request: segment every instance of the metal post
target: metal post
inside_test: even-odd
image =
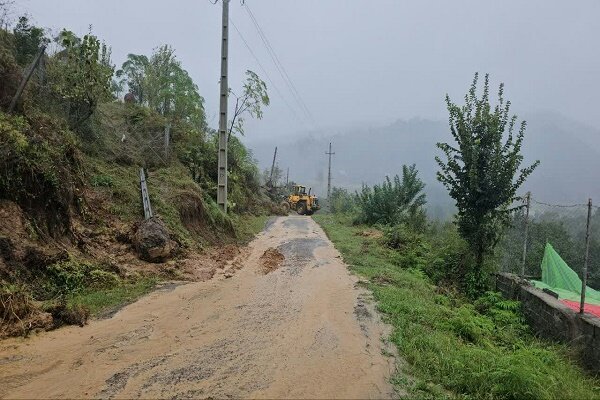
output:
[[[8,112],[11,113],[14,111],[15,107],[32,75],[39,63],[46,49],[46,45],[42,45],[38,51],[34,59],[27,69],[23,78],[21,81],[16,93],[13,97],[8,109]]]
[[[531,196],[531,192],[527,192],[526,197],[526,201],[525,208],[526,206],[524,232],[523,249],[521,268],[521,277],[523,278],[525,275],[525,271],[527,251],[528,234],[529,218],[530,206]]]
[[[277,151],[277,147],[275,147],[275,149],[270,174],[269,182],[270,186],[273,186],[273,175],[276,161]]]
[[[580,307],[580,313],[583,314],[585,305],[585,299],[587,283],[589,252],[590,233],[591,227],[592,201],[591,197],[588,201],[588,209],[586,230],[585,247],[585,251],[584,264],[582,274],[582,285]]]
[[[227,125],[228,87],[227,73],[228,71],[228,33],[229,11],[229,4],[230,0],[222,0],[223,5],[222,18],[222,35],[221,58],[220,96],[219,140],[218,167],[218,178],[217,201],[218,204],[224,212],[227,212],[227,193],[228,189],[227,180]]]
[[[145,219],[153,218],[153,214],[150,202],[146,179],[144,169],[140,167],[140,187]]]
[[[329,155],[328,170],[328,181],[327,194],[327,198],[328,202],[330,200],[331,188],[331,156],[336,153],[332,153],[332,145],[330,141],[329,146],[329,151],[325,154]]]

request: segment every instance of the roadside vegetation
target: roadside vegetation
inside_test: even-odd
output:
[[[245,243],[261,229],[275,205],[261,186],[261,175],[251,153],[240,141],[246,118],[262,118],[262,108],[269,104],[266,84],[253,71],[246,71],[246,80],[241,89],[230,91],[236,105],[230,125],[228,162],[229,172],[229,214],[224,214],[215,203],[217,184],[217,133],[206,121],[203,97],[170,45],[160,45],[150,54],[130,54],[120,68],[113,64],[110,46],[90,32],[82,36],[64,29],[55,35],[34,24],[27,15],[12,24],[6,22],[0,32],[0,212],[3,222],[0,227],[0,337],[58,326],[63,323],[83,324],[89,316],[103,313],[147,293],[159,280],[179,278],[178,261],[196,253],[206,252],[216,245]],[[138,184],[141,167],[145,171],[152,207],[158,224],[164,227],[169,245],[164,255],[152,263],[139,259],[135,239],[144,216]],[[47,49],[11,113],[10,106],[19,84],[43,45]]]
[[[510,102],[504,101],[502,84],[499,90],[497,106],[490,105],[488,79],[486,75],[481,96],[478,92],[476,75],[463,105],[456,105],[447,98],[451,132],[454,142],[437,144],[445,156],[436,158],[439,167],[438,178],[456,202],[457,213],[452,222],[429,221],[426,214],[426,199],[416,166],[403,166],[401,174],[371,187],[365,185],[355,194],[341,188],[332,189],[331,214],[315,216],[353,271],[367,279],[366,286],[373,291],[379,309],[394,329],[391,339],[396,345],[400,355],[407,363],[394,379],[394,383],[415,398],[502,398],[507,399],[600,398],[600,381],[586,374],[577,364],[568,347],[537,339],[527,326],[521,314],[519,302],[505,299],[493,290],[493,273],[499,269],[498,244],[502,248],[510,243],[510,226],[518,220],[521,209],[512,205],[519,201],[517,191],[540,162],[522,168],[521,147],[524,141],[526,124],[522,122],[516,132],[517,116],[509,116]]]
[[[366,287],[371,290],[385,319],[394,329],[390,340],[397,346],[400,356],[407,364],[400,363],[400,369],[392,381],[402,391],[409,391],[409,397],[420,398],[586,399],[600,398],[600,382],[586,375],[570,357],[568,347],[540,340],[534,337],[523,320],[518,302],[503,299],[498,293],[488,291],[473,301],[446,282],[463,268],[461,253],[467,247],[451,224],[433,225],[424,232],[418,233],[405,228],[383,228],[383,237],[365,233],[372,232],[374,228],[368,225],[356,225],[352,214],[321,214],[312,216],[323,228],[353,272],[367,279]]]

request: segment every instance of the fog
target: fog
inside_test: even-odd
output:
[[[435,147],[415,157],[410,146],[423,140],[413,140],[423,132],[415,126],[415,131],[398,130],[404,149],[363,144],[382,130],[393,136],[396,121],[420,119],[434,124],[435,135],[427,143],[450,138],[446,124],[445,93],[459,101],[467,90],[474,72],[490,73],[493,87],[503,81],[514,112],[528,119],[533,132],[523,147],[529,161],[539,158],[543,164],[532,177],[536,190],[545,190],[544,198],[566,201],[599,192],[592,184],[600,155],[598,108],[600,54],[598,50],[600,3],[596,0],[570,2],[545,0],[489,2],[476,1],[322,0],[246,0],[303,101],[298,103],[266,51],[246,9],[238,0],[231,0],[231,19],[241,34],[230,27],[230,87],[240,88],[246,69],[253,69],[268,83],[272,104],[265,110],[263,120],[247,120],[246,140],[263,166],[268,165],[274,145],[283,145],[279,164],[283,168],[290,166],[296,179],[322,186],[326,144],[333,137],[340,145],[334,159],[334,180],[350,187],[381,179],[383,173],[395,174],[403,163],[420,162],[419,168],[429,173],[428,185],[435,185],[433,177]],[[37,24],[55,29],[66,28],[81,34],[90,29],[112,47],[114,64],[120,65],[128,53],[149,53],[160,44],[171,44],[204,95],[209,124],[217,125],[221,6],[206,0],[165,1],[119,0],[17,0],[16,10],[30,14]],[[297,146],[313,141],[319,146],[304,146],[314,164],[304,174]],[[563,182],[582,183],[570,192],[542,183],[555,177],[557,171]],[[366,175],[361,172],[376,159],[390,161]],[[342,166],[335,162],[344,160],[343,148],[353,149],[354,157]],[[267,74],[262,69],[242,40],[246,41]],[[559,169],[556,163],[566,163],[566,169]]]

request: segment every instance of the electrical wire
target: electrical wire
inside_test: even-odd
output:
[[[229,20],[234,28],[247,49],[254,59],[261,70],[265,75],[267,79],[276,92],[297,120],[301,123],[306,124],[306,122],[301,119],[286,99],[285,97],[271,78],[267,71],[262,64],[249,44],[246,40],[243,35],[234,22],[230,16]]]
[[[293,97],[309,120],[315,125],[317,125],[313,116],[293,82],[269,41],[260,24],[251,10],[248,3],[244,3],[245,8],[259,35],[259,36],[277,69]]]

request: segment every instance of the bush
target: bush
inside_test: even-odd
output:
[[[391,249],[395,250],[392,254],[392,258],[395,263],[404,268],[411,268],[419,270],[424,270],[428,262],[428,257],[430,250],[429,246],[423,235],[416,233],[403,224],[395,225],[382,228],[384,233],[383,240],[384,244]]]
[[[73,259],[70,259],[50,265],[47,269],[46,293],[52,297],[66,295],[79,292],[87,288],[101,288],[106,289],[120,285],[120,279],[113,273],[101,269],[92,264],[78,261]]]
[[[354,211],[356,207],[355,199],[346,189],[337,187],[333,187],[331,191],[329,202],[329,208],[330,212],[335,213],[350,213]]]
[[[392,181],[389,177],[380,185],[374,185],[372,188],[364,184],[361,192],[356,194],[356,201],[360,212],[356,222],[368,224],[391,224],[406,223],[416,230],[422,229],[425,224],[425,214],[423,210],[426,200],[423,190],[425,185],[418,176],[418,172],[414,163],[411,167],[403,166],[402,179],[397,174]]]

